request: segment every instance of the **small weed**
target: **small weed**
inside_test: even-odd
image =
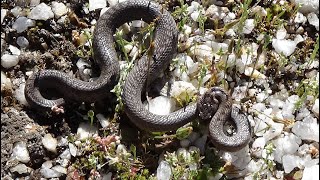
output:
[[[295,105],[297,107],[295,108],[300,108],[304,103],[307,98],[308,95],[312,96],[316,98],[319,96],[319,84],[316,80],[316,77],[314,77],[310,79],[306,79],[302,80],[298,87],[297,87],[295,91],[298,96],[300,97],[299,101],[297,101]]]

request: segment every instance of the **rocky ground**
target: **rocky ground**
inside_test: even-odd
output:
[[[213,0],[183,1],[184,0],[158,1],[172,13],[180,33],[179,38],[178,53],[165,74],[163,83],[154,84],[152,90],[160,90],[160,96],[150,98],[146,104],[151,112],[159,114],[167,114],[193,101],[208,88],[214,86],[222,87],[230,92],[235,103],[248,117],[252,130],[252,139],[248,146],[238,152],[230,153],[215,148],[208,136],[207,124],[196,119],[174,132],[163,132],[153,133],[141,131],[134,126],[125,115],[122,108],[121,94],[123,82],[132,65],[146,49],[152,27],[140,21],[129,22],[118,29],[115,35],[115,44],[118,51],[122,71],[120,83],[113,89],[114,99],[93,104],[67,103],[65,114],[55,115],[49,112],[39,112],[29,107],[24,96],[25,82],[33,72],[42,69],[56,69],[78,78],[80,69],[89,78],[97,77],[98,72],[92,57],[92,35],[96,22],[101,14],[119,1],[115,0],[63,1],[17,0],[2,0],[1,13],[1,179],[195,179],[301,179],[306,180],[319,179],[319,2],[305,0],[245,1],[231,0],[222,2]]]

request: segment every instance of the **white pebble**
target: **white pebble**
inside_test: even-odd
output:
[[[97,118],[100,123],[100,125],[104,128],[109,126],[110,124],[110,118],[106,118],[104,115],[99,113],[99,114],[96,115]]]
[[[291,55],[294,51],[296,47],[296,42],[295,42],[291,40],[281,39],[273,39],[272,41],[272,45],[274,48],[276,52],[280,54],[281,53],[287,57]]]
[[[206,41],[204,45],[209,46],[204,48],[208,51],[210,47],[211,50],[211,53],[216,53],[220,51],[226,52],[228,49],[229,45],[226,43],[220,43],[213,41]],[[230,60],[232,62],[233,60],[231,58],[235,58],[232,55],[228,57],[230,58],[229,60],[228,58],[228,62]],[[221,57],[215,54],[215,57],[219,57],[219,58]],[[209,60],[211,60],[210,58]],[[211,57],[211,54],[210,55]]]
[[[319,99],[316,99],[312,108],[312,112],[315,113],[316,116],[319,117]]]
[[[29,42],[25,37],[21,36],[20,35],[17,39],[17,43],[21,48],[25,48],[29,46]]]
[[[118,154],[126,154],[127,152],[126,148],[123,144],[119,144],[117,147],[116,152]]]
[[[292,128],[292,132],[299,136],[301,139],[306,140],[312,140],[318,142],[319,142],[319,124],[317,123],[317,119],[312,117],[313,116],[308,116],[304,118],[303,121],[296,121]]]
[[[24,164],[19,164],[11,168],[10,169],[11,172],[18,172],[16,173],[21,174],[30,173],[31,172],[31,168],[28,167]]]
[[[58,172],[63,174],[67,174],[67,169],[59,165],[52,167],[52,170],[54,170]]]
[[[244,167],[248,165],[248,164],[252,159],[249,154],[249,147],[248,145],[246,146],[240,150],[236,152],[232,152],[232,154],[236,157],[238,158],[234,159],[232,160],[234,160],[232,164],[238,169],[242,169]]]
[[[267,16],[267,13],[266,9],[260,6],[255,6],[257,7],[254,7],[252,11],[256,13],[258,15],[263,17]]]
[[[89,123],[85,123],[83,122],[81,123],[80,123],[78,128],[77,131],[77,135],[78,135],[80,140],[83,140],[96,135],[98,134],[98,130],[97,127],[94,126]]]
[[[11,89],[12,88],[12,84],[10,78],[9,79],[6,75],[2,70],[1,72],[1,89],[6,89],[4,88],[8,89]]]
[[[236,17],[235,13],[231,12],[229,12],[223,19],[224,23],[226,24],[232,22],[232,19],[233,21]]]
[[[178,159],[178,160],[186,162],[190,162],[191,158],[190,152],[185,149],[187,148],[180,148],[176,151],[176,155]]]
[[[317,158],[313,158],[312,159],[311,154],[307,154],[307,155],[300,157],[300,162],[299,160],[298,164],[299,162],[298,167],[302,169],[304,167],[308,167],[319,164],[319,159]]]
[[[319,0],[289,0],[292,2],[296,4],[301,4],[301,7],[297,10],[300,10],[298,11],[305,14],[311,12],[319,12]]]
[[[41,169],[40,171],[41,175],[45,178],[57,178],[63,175],[62,174],[62,173],[59,172],[55,170],[51,169]]]
[[[187,37],[188,36],[192,33],[192,28],[189,26],[185,24],[183,27],[184,31],[184,33]]]
[[[305,39],[299,34],[294,38],[294,42],[297,44],[304,41]]]
[[[145,26],[145,22],[141,20],[135,20],[131,22],[131,27],[136,28],[143,28]]]
[[[40,4],[40,0],[30,0],[30,6],[32,7],[36,6]]]
[[[266,143],[266,142],[265,138],[261,137],[260,137],[256,139],[253,143],[251,148],[252,152],[253,155],[257,157],[261,157],[262,155],[262,150],[263,150]]]
[[[60,158],[70,160],[71,158],[71,154],[69,149],[67,149],[63,151],[59,156]]]
[[[78,150],[76,146],[74,144],[70,143],[69,144],[69,150],[71,155],[75,157],[77,154],[77,150]]]
[[[267,141],[273,139],[275,137],[279,136],[281,134],[284,127],[284,124],[280,123],[273,123],[268,125],[272,126],[266,131],[267,132],[263,134],[263,136],[266,140]]]
[[[190,17],[191,17],[193,21],[197,21],[200,14],[200,12],[198,11],[193,11],[195,12],[191,13]]]
[[[28,106],[28,103],[25,97],[24,91],[25,87],[25,83],[23,83],[19,84],[19,87],[15,90],[14,95],[14,96],[18,101],[21,105]]]
[[[263,121],[259,118],[255,118],[255,122],[256,122],[254,127],[254,131],[253,131],[255,135],[259,137],[264,135],[268,129],[269,126]]]
[[[281,100],[277,98],[272,97],[271,99],[271,95],[269,99],[270,105],[271,107],[276,108],[282,108],[284,106],[284,102]]]
[[[20,54],[20,50],[16,47],[12,45],[9,45],[8,49],[9,49],[12,55],[16,55],[19,56]]]
[[[300,109],[298,114],[297,115],[295,119],[298,121],[299,121],[306,117],[310,115],[310,111],[305,107],[304,107]]]
[[[262,92],[257,94],[256,97],[257,102],[261,103],[262,102],[266,99],[267,99],[268,95],[265,91]]]
[[[319,19],[317,15],[313,12],[311,14],[310,12],[307,16],[308,21],[311,25],[315,26],[316,30],[319,31]]]
[[[1,7],[1,24],[2,24],[4,19],[6,15],[8,10],[6,9],[2,9]]]
[[[84,67],[90,67],[90,66],[89,62],[84,59],[80,58],[79,59],[76,64],[77,68],[80,69]]]
[[[159,96],[154,98],[150,100],[148,101],[150,102],[145,102],[145,108],[149,110],[152,113],[159,115],[166,115],[174,111],[175,109],[176,104],[174,100],[171,98],[163,96]]]
[[[286,37],[287,33],[286,29],[283,27],[282,27],[278,29],[276,33],[276,37],[278,40],[282,40],[286,38],[284,37]]]
[[[170,180],[170,179],[172,175],[172,173],[171,168],[169,163],[165,161],[161,161],[157,169],[157,173],[156,176],[158,180]]]
[[[118,4],[118,3],[126,1],[127,0],[107,0],[108,4],[109,2],[110,7],[116,5],[114,4]]]
[[[42,139],[42,143],[47,150],[51,152],[56,153],[57,151],[57,149],[56,148],[58,143],[56,138],[53,138],[51,134],[46,134]]]
[[[104,14],[109,8],[110,7],[107,7],[103,8],[100,12],[100,16]]]
[[[172,97],[178,98],[182,100],[186,100],[188,95],[190,97],[191,97],[196,93],[196,89],[194,85],[188,82],[180,81],[175,81],[172,85],[171,93],[170,91]]]
[[[51,160],[47,160],[49,161],[45,161],[42,165],[41,168],[46,169],[50,169],[53,165]]]
[[[15,22],[13,23],[12,28],[17,30],[17,33],[20,33],[24,31],[30,27],[35,26],[35,21],[32,20],[22,16],[22,17],[17,18]]]
[[[191,13],[198,10],[201,6],[198,2],[192,1],[190,6],[187,7],[188,14],[192,14]]]
[[[65,3],[61,3],[54,1],[53,0],[51,7],[52,5],[52,10],[56,18],[58,18],[66,14],[68,11],[67,7],[63,4]]]
[[[28,152],[26,143],[24,142],[17,142],[16,144],[15,142],[12,152],[11,159],[16,159],[21,162],[26,163],[28,163],[30,160],[29,152]]]
[[[105,8],[107,4],[105,3],[107,3],[106,0],[89,0],[89,11],[94,11],[92,10],[98,9]]]
[[[227,7],[223,7],[217,6],[213,4],[209,6],[205,12],[205,14],[206,16],[211,18],[214,19],[224,19],[225,24],[227,21],[228,23],[228,20],[233,18],[234,17],[234,13],[233,15],[229,13],[229,9]],[[227,14],[228,13],[229,17],[226,18]]]
[[[245,69],[244,74],[249,77],[251,77],[255,79],[266,79],[266,76],[265,75],[261,73],[257,70],[251,67],[246,66]]]
[[[17,17],[22,16],[21,11],[22,13],[22,8],[19,6],[17,6],[12,9],[11,10],[11,14],[12,12],[13,16]]]
[[[255,27],[254,20],[255,19],[246,19],[244,24],[243,31],[244,34],[250,34],[254,28]]]
[[[283,159],[282,162],[284,168],[284,172],[286,173],[290,173],[296,166],[297,168],[299,157],[295,155],[287,154],[288,155],[284,155],[282,159]]]
[[[36,20],[45,20],[49,19],[54,18],[54,13],[52,11],[51,7],[47,5],[44,3],[40,3],[40,4],[33,8],[28,16],[28,18]]]
[[[319,165],[314,165],[310,167],[306,167],[303,172],[303,175],[302,180],[306,180],[319,179]]]
[[[197,71],[199,66],[198,62],[195,63],[190,56],[186,56],[185,63],[188,69],[187,74],[189,75]]]
[[[129,52],[133,49],[133,45],[131,44],[127,44],[125,45],[124,46],[124,52],[127,53],[131,53]]]
[[[13,67],[19,63],[19,59],[17,55],[5,54],[1,57],[1,66],[8,69],[9,68]]]
[[[287,154],[293,154],[298,151],[299,145],[300,143],[301,145],[301,139],[294,134],[292,133],[289,134],[279,138],[272,141],[274,145],[275,149],[273,153],[275,161],[279,162],[280,164],[282,161],[282,157]]]
[[[261,165],[265,163],[262,161],[264,160],[260,159],[257,161],[256,162],[253,158],[253,160],[249,162],[247,166],[247,170],[252,173],[260,171],[258,170],[263,168],[260,168],[263,166]]]
[[[191,47],[190,50],[191,55],[196,56],[201,59],[212,60],[214,56],[212,48],[206,45],[195,45]]]

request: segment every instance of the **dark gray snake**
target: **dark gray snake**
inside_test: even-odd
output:
[[[134,20],[143,20],[148,23],[155,22],[156,26],[154,38],[154,47],[152,56],[145,55],[137,61],[127,77],[123,89],[123,96],[125,111],[131,121],[138,127],[144,130],[151,131],[166,131],[175,130],[180,127],[193,120],[199,115],[201,119],[211,119],[209,127],[210,136],[215,145],[219,148],[230,151],[235,151],[244,147],[250,141],[250,126],[246,117],[238,113],[231,105],[231,100],[222,88],[213,88],[203,95],[198,101],[167,115],[157,115],[148,111],[143,104],[141,98],[147,80],[151,82],[169,65],[171,60],[176,53],[178,31],[175,22],[170,13],[159,5],[151,1],[141,0],[129,0],[118,4],[108,9],[99,19],[95,27],[93,39],[94,59],[101,69],[101,73],[97,80],[90,82],[85,82],[77,79],[71,78],[64,73],[54,70],[43,70],[33,74],[27,81],[25,89],[25,95],[28,102],[31,106],[40,109],[48,109],[56,106],[60,107],[65,103],[64,99],[68,99],[80,102],[94,102],[107,96],[110,91],[118,81],[120,69],[116,51],[113,44],[114,43],[113,36],[116,28],[125,23]],[[54,89],[64,96],[62,99],[51,100],[45,98],[40,94],[40,89],[49,87]],[[236,133],[232,135],[228,135],[223,129],[224,125],[230,118],[235,122]]]

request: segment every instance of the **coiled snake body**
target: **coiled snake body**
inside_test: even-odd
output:
[[[167,131],[174,130],[180,127],[194,119],[199,115],[201,119],[211,119],[209,127],[210,136],[215,145],[219,148],[230,151],[235,151],[244,147],[250,141],[250,127],[247,118],[239,113],[231,107],[231,100],[222,88],[212,88],[202,97],[198,101],[168,115],[157,115],[148,111],[142,103],[141,96],[146,84],[147,80],[151,82],[169,65],[171,60],[176,53],[178,31],[174,20],[169,12],[156,3],[144,0],[127,0],[108,9],[99,19],[95,27],[93,40],[94,58],[96,62],[100,67],[101,73],[98,79],[92,82],[85,82],[77,79],[71,78],[64,73],[54,70],[43,70],[36,73],[27,80],[25,91],[25,95],[28,102],[31,106],[40,109],[47,109],[56,106],[60,106],[65,103],[64,99],[69,99],[77,101],[94,102],[106,96],[118,81],[120,69],[116,51],[113,45],[113,35],[116,28],[125,23],[134,20],[142,20],[148,23],[155,22],[156,26],[154,38],[154,44],[153,55],[150,57],[145,55],[137,61],[127,77],[123,89],[123,96],[125,111],[131,121],[137,126],[142,129],[150,131]],[[55,100],[50,100],[43,97],[40,92],[40,88],[48,87],[53,88],[63,95],[63,97]],[[236,127],[236,134],[228,136],[223,130],[223,127],[226,121],[231,118],[234,122]]]

